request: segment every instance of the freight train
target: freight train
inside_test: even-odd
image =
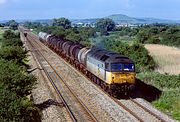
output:
[[[133,61],[129,58],[127,56],[121,55],[117,53],[94,47],[92,48],[88,48],[78,43],[72,41],[59,38],[53,35],[42,32],[41,31],[38,35],[40,41],[46,45],[59,55],[77,69],[84,74],[92,81],[100,86],[103,90],[107,92],[111,95],[115,95],[119,94],[126,95],[130,93],[132,93],[135,88],[135,66]]]

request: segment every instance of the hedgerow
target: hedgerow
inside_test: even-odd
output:
[[[173,75],[165,74],[161,74],[157,72],[144,72],[140,73],[136,76],[139,78],[143,81],[144,81],[149,84],[149,83],[157,87],[162,90],[165,89],[173,89],[180,88],[180,75]]]
[[[27,73],[26,66],[24,61],[27,59],[27,52],[22,46],[22,42],[20,42],[20,38],[13,32],[8,30],[9,31],[5,31],[4,36],[5,37],[1,40],[0,55],[0,97],[1,95],[0,104],[0,121],[3,122],[40,122],[41,118],[39,110],[27,97],[27,95],[30,95],[31,91],[36,83],[36,77],[32,75]],[[7,35],[10,34],[10,36]]]

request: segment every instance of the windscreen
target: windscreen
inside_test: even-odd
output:
[[[111,71],[113,72],[124,71],[128,71],[126,72],[130,71],[134,71],[134,64],[124,64],[114,63],[112,64],[111,65]]]
[[[111,64],[111,71],[122,71],[122,64]]]
[[[123,70],[126,71],[134,71],[134,64],[124,64],[123,66]]]

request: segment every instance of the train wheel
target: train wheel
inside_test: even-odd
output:
[[[112,90],[108,89],[108,93],[111,97],[113,95],[112,92]]]
[[[105,89],[103,89],[107,92],[108,91],[108,87],[109,86],[105,85]]]
[[[97,77],[96,81],[96,85],[97,84],[101,86],[101,83],[99,79]]]
[[[100,86],[104,91],[104,84],[102,83],[101,82]]]

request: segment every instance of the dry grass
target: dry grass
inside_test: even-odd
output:
[[[180,74],[180,49],[173,47],[166,46],[162,45],[152,44],[147,44],[144,46],[148,49],[150,53],[154,58],[157,64],[159,65],[157,69],[155,70],[161,73],[178,74]]]

